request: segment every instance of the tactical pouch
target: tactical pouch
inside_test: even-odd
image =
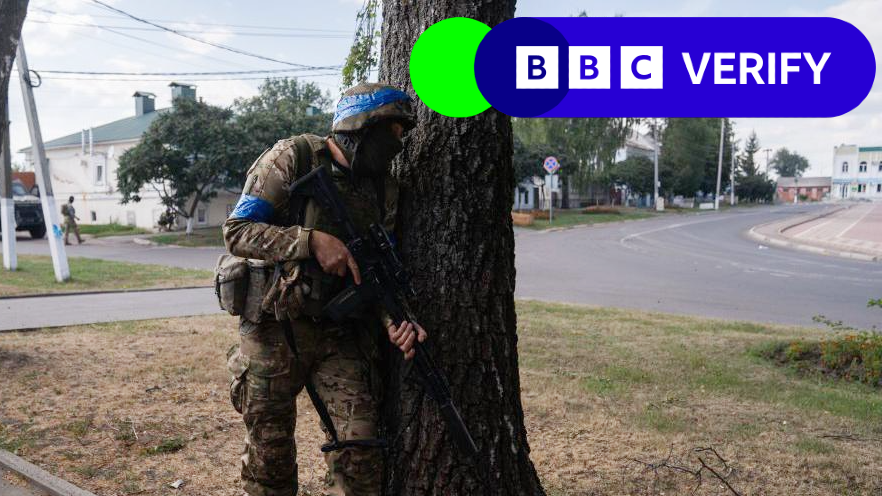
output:
[[[249,273],[247,281],[247,294],[245,299],[245,303],[242,315],[245,319],[255,323],[259,323],[263,320],[265,313],[262,304],[269,286],[272,281],[272,264],[263,260],[251,259],[246,259]]]
[[[215,271],[215,291],[221,308],[234,316],[241,315],[245,308],[249,282],[249,265],[246,259],[228,254],[223,254],[218,259]]]

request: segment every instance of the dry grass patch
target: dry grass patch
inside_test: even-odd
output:
[[[696,447],[712,446],[728,461],[730,482],[743,494],[874,494],[882,485],[882,396],[866,386],[802,378],[752,355],[748,350],[765,341],[818,337],[820,331],[724,322],[638,312],[519,302],[523,399],[533,458],[548,489],[554,495],[621,494],[688,494],[695,481],[685,474],[660,469],[657,477],[631,458],[654,464],[670,455],[669,462],[697,469]],[[239,496],[238,461],[244,432],[241,420],[229,404],[225,353],[237,341],[235,320],[229,317],[215,316],[82,326],[57,330],[0,335],[0,371],[6,380],[0,392],[0,445],[97,494],[179,494]],[[325,471],[318,447],[323,441],[315,414],[305,395],[300,395],[297,435],[301,482],[306,494],[316,494]],[[727,494],[707,473],[696,494]],[[178,491],[167,486],[179,478],[186,482]],[[706,456],[708,463],[723,471],[721,464]]]

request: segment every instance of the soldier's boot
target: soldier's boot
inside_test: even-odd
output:
[[[378,406],[371,385],[371,371],[369,363],[361,354],[353,340],[339,341],[339,346],[317,364],[315,372],[312,377],[319,395],[326,404],[341,441],[357,439],[373,439],[377,437]],[[328,468],[323,494],[337,496],[372,496],[380,494],[382,471],[382,450],[378,448],[365,448],[357,447],[328,453],[325,457]]]

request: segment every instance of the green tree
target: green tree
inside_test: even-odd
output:
[[[542,150],[538,147],[526,145],[522,140],[515,136],[514,143],[513,164],[515,172],[514,178],[517,183],[527,178],[535,176],[542,176],[546,173],[542,166],[544,160],[548,155],[542,152]]]
[[[280,139],[304,133],[325,134],[329,128],[332,116],[328,112],[331,102],[329,96],[322,93],[318,86],[310,82],[301,82],[294,78],[281,79],[268,79],[260,86],[258,95],[248,98],[238,98],[233,105],[237,124],[245,139],[244,155],[253,159]],[[240,177],[244,179],[244,171],[240,171]]]
[[[627,186],[631,192],[642,195],[653,193],[654,164],[652,159],[641,155],[629,157],[623,161],[617,163],[609,168],[610,179],[614,182],[618,184]]]
[[[761,145],[756,134],[755,130],[752,130],[745,145],[743,152],[739,158],[740,171],[745,176],[755,176],[758,172],[758,165],[755,161],[755,154],[760,151]]]
[[[342,71],[342,86],[346,88],[360,82],[367,81],[371,70],[375,68],[379,60],[377,48],[380,32],[376,27],[376,22],[378,18],[379,0],[365,0],[362,8],[357,15],[357,24],[354,39]]]
[[[751,202],[772,202],[775,191],[775,182],[768,179],[765,174],[756,174],[749,176],[744,176],[737,180],[736,194],[742,199]]]
[[[670,186],[666,186],[666,192],[671,192],[675,194],[692,195],[698,192],[713,193],[716,189],[716,182],[719,159],[719,145],[721,120],[717,118],[668,118],[665,123],[660,161],[660,168],[665,170],[670,178]],[[724,148],[722,174],[723,178],[729,177],[734,138],[734,129],[731,121],[725,118],[726,130],[724,137]]]
[[[561,176],[572,180],[577,189],[595,194],[599,189],[605,196],[610,184],[610,175],[604,171],[614,163],[616,152],[624,143],[633,128],[640,120],[629,118],[544,118],[540,119],[513,119],[515,136],[529,148],[540,150],[544,156],[554,155],[562,165]]]
[[[776,150],[770,164],[780,177],[801,177],[805,170],[809,168],[809,162],[805,157],[794,151],[792,152],[785,147]]]
[[[180,98],[175,100],[173,110],[162,114],[152,123],[139,144],[125,152],[119,159],[118,188],[123,196],[122,203],[139,202],[141,191],[145,188],[155,191],[159,196],[163,205],[174,210],[177,214],[187,219],[187,233],[192,233],[192,219],[200,203],[209,201],[217,195],[218,190],[236,183],[242,172],[244,142],[238,129],[233,123],[233,111],[200,102]]]

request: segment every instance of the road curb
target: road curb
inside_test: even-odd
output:
[[[179,290],[196,289],[209,289],[213,287],[211,284],[175,287],[151,288],[142,288],[138,289],[134,288],[127,289],[107,290],[81,291],[65,292],[41,294],[29,294],[0,296],[0,301],[7,300],[34,298],[45,298],[71,296],[98,295],[105,294],[136,293],[140,293]]]
[[[747,232],[748,237],[761,242],[774,246],[802,251],[817,254],[870,262],[878,262],[882,261],[882,257],[844,250],[828,248],[792,241],[777,238],[758,232],[758,229],[782,222],[777,220],[751,227]],[[839,212],[850,207],[842,206],[822,213],[801,218],[793,223],[789,223],[777,230],[777,233],[784,238],[783,232],[787,230]]]
[[[26,479],[33,485],[53,496],[96,496],[95,494],[80,488],[60,478],[55,476],[17,456],[5,450],[0,450],[0,466]]]

